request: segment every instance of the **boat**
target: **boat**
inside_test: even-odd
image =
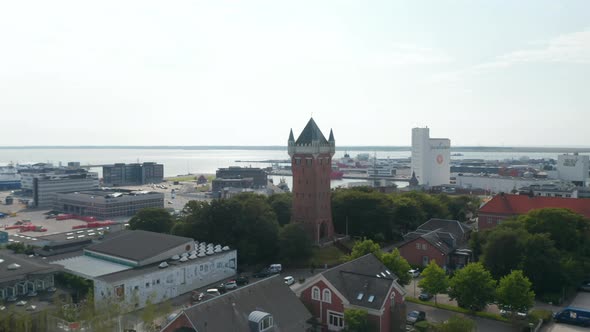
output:
[[[12,166],[0,166],[0,190],[19,189],[21,188],[21,178],[16,168]]]
[[[332,170],[330,175],[330,179],[333,180],[338,180],[343,178],[344,172],[335,170]]]
[[[465,156],[461,153],[454,153],[452,154],[450,155],[454,157],[457,156]]]
[[[280,180],[279,184],[276,186],[286,192],[290,192],[290,190],[288,186],[284,177],[283,176]]]

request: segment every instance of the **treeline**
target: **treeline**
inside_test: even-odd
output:
[[[335,229],[337,233],[369,238],[378,242],[388,242],[402,239],[403,234],[414,230],[423,223],[432,218],[450,219],[465,221],[476,214],[480,202],[477,197],[465,196],[449,196],[442,194],[429,194],[421,192],[415,192],[385,194],[368,187],[358,187],[350,189],[336,189],[332,194],[332,206]]]
[[[227,245],[238,251],[238,259],[241,265],[265,264],[273,262],[278,259],[284,263],[305,263],[312,254],[312,243],[304,231],[297,225],[289,224],[291,205],[291,194],[274,195],[267,197],[250,193],[243,193],[228,199],[208,201],[190,201],[186,205],[181,216],[175,219],[162,209],[146,209],[142,210],[130,220],[130,228],[160,232],[193,238],[198,241]]]
[[[535,293],[546,301],[557,302],[565,295],[566,290],[570,290],[578,285],[590,271],[590,220],[567,209],[546,208],[532,211],[527,214],[503,222],[493,229],[477,233],[473,233],[470,242],[474,254],[490,272],[494,278],[499,279],[514,270],[522,270],[524,274],[532,283]]]

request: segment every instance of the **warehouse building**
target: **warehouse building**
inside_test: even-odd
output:
[[[57,193],[53,209],[65,213],[70,213],[85,216],[92,216],[103,219],[107,219],[124,216],[134,216],[140,209],[147,208],[164,208],[164,194],[156,192],[123,190],[92,190],[90,191],[85,191],[66,193]]]

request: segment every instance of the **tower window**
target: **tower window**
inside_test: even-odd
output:
[[[306,164],[307,166],[311,166],[312,164],[312,159],[306,159]]]

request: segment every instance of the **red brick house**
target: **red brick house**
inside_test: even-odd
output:
[[[565,208],[589,218],[590,218],[590,199],[584,198],[572,198],[550,197],[522,195],[506,194],[502,193],[495,196],[487,202],[479,209],[478,228],[480,231],[492,228],[498,225],[501,221],[514,216],[525,214],[534,209],[549,208]]]
[[[322,331],[341,331],[346,325],[344,315],[345,309],[361,309],[366,310],[375,331],[384,332],[397,331],[405,328],[405,293],[403,289],[397,282],[397,276],[389,271],[373,254],[369,254],[333,268],[317,275],[306,281],[296,292],[300,299],[312,313],[315,318],[320,322]]]
[[[436,262],[440,267],[447,269],[452,269],[459,268],[467,264],[471,258],[471,252],[468,248],[468,241],[472,230],[471,226],[460,222],[456,220],[436,219],[431,219],[421,225],[413,232],[408,233],[404,237],[405,241],[397,247],[401,255],[412,265],[417,265],[426,266],[432,261]]]

